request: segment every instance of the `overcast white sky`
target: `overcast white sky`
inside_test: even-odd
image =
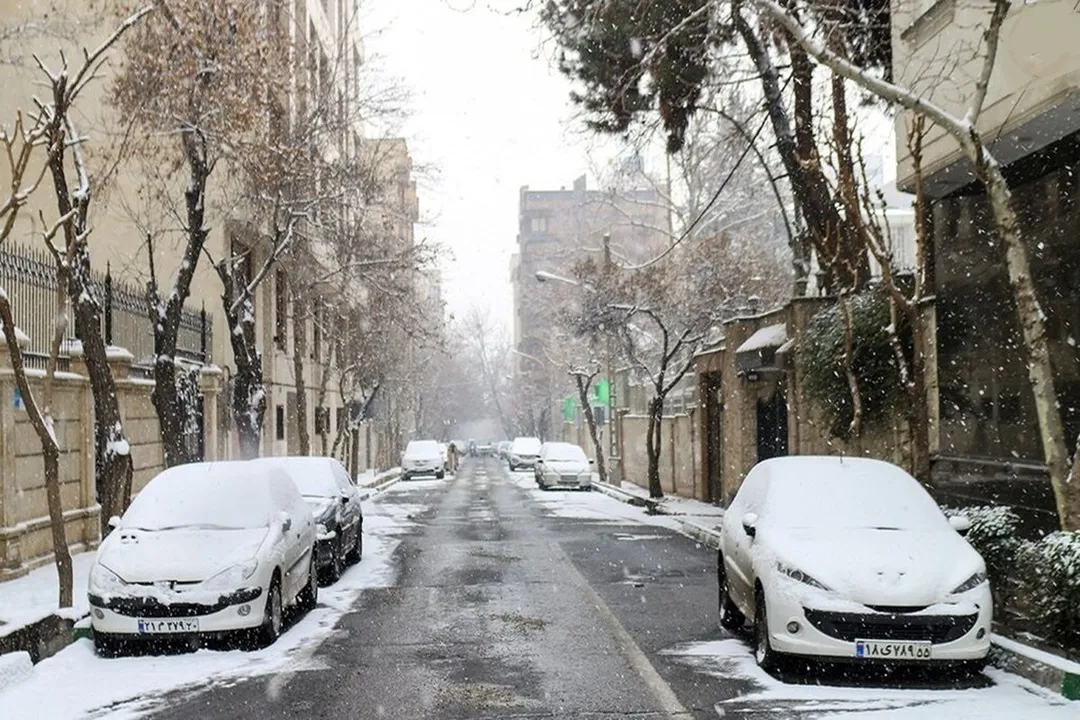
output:
[[[450,251],[443,265],[443,287],[449,310],[459,317],[473,304],[487,306],[508,328],[513,317],[509,265],[516,241],[519,188],[523,185],[546,189],[568,186],[588,167],[586,139],[573,123],[568,82],[548,65],[533,16],[504,13],[518,3],[511,0],[401,0],[366,0],[367,55],[389,74],[399,77],[413,90],[413,116],[404,129],[415,162],[436,166],[439,177],[420,188],[421,217],[429,222],[417,228],[417,235],[439,241]]]

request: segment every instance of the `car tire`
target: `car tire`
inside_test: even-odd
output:
[[[436,479],[441,480],[445,479],[445,472],[443,471],[438,471],[436,474]]]
[[[756,594],[754,633],[754,652],[757,663],[765,672],[772,673],[777,669],[780,658],[779,653],[772,649],[768,631],[768,619],[766,602],[763,591],[759,589]]]
[[[411,479],[409,473],[405,472],[404,471],[401,475],[401,480],[404,481],[408,481]]]
[[[729,593],[726,580],[726,571],[722,555],[718,554],[718,569],[719,623],[722,628],[731,632],[742,630],[745,625],[745,617],[735,604]]]
[[[96,654],[100,657],[105,658],[114,658],[120,656],[122,652],[123,645],[121,640],[115,636],[95,631],[93,633],[93,642]]]
[[[309,578],[307,583],[298,596],[297,605],[302,614],[314,610],[317,605],[319,588],[317,568],[313,550],[309,571]]]
[[[284,611],[282,603],[281,590],[281,582],[279,576],[275,573],[267,591],[263,622],[257,632],[257,639],[259,647],[269,647],[280,637],[282,628]]]
[[[344,568],[344,563],[342,558],[341,535],[332,547],[331,552],[331,561],[326,569],[326,574],[327,584],[333,584],[339,579],[343,572]]]
[[[508,468],[510,472],[514,472],[516,469],[515,465],[512,463],[508,463]]]
[[[358,522],[356,532],[356,536],[354,544],[352,548],[347,555],[346,559],[349,564],[354,564],[359,563],[362,557],[362,548],[363,544],[362,531],[362,522]]]

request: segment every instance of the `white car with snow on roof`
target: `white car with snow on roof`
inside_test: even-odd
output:
[[[947,519],[926,490],[905,471],[888,463],[868,459],[798,456],[767,460],[753,467],[724,515],[718,561],[720,623],[728,629],[740,629],[748,619],[753,626],[756,660],[767,670],[789,655],[868,663],[950,663],[973,669],[982,668],[990,648],[992,601],[984,560],[961,536],[970,525],[964,518]]]
[[[294,604],[304,611],[315,607],[318,589],[314,550],[315,524],[311,511],[286,473],[280,468],[248,462],[214,462],[177,466],[160,473],[141,491],[121,518],[111,519],[112,531],[102,544],[89,576],[88,598],[95,646],[101,654],[113,654],[128,643],[168,636],[197,641],[200,637],[243,631],[265,646],[274,642],[281,632],[283,609]]]
[[[444,458],[438,442],[434,440],[413,440],[408,443],[402,457],[401,465],[402,471],[402,480],[409,480],[418,476],[431,476],[437,479],[444,479],[445,473]]]
[[[541,489],[549,489],[555,487],[592,490],[592,462],[581,447],[575,444],[562,442],[548,442],[543,444],[535,466],[535,478]]]

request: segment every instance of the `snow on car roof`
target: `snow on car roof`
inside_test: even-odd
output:
[[[791,527],[854,527],[911,530],[940,530],[950,528],[937,503],[915,479],[899,467],[882,461],[860,458],[809,456],[794,456],[765,461],[759,470],[768,476],[768,488],[764,515],[771,523]]]
[[[244,461],[181,464],[156,475],[137,496],[122,517],[121,527],[151,530],[198,526],[210,528],[250,529],[268,526],[278,510],[271,494],[270,474],[275,471],[264,466]]]
[[[540,448],[542,444],[538,437],[517,437],[512,444],[512,448],[516,451],[533,452],[537,452]]]
[[[303,496],[332,497],[338,497],[340,490],[333,474],[333,458],[317,456],[289,456],[287,457],[270,457],[260,458],[251,462],[279,467],[285,471]]]
[[[544,444],[543,453],[545,459],[572,461],[583,461],[587,460],[586,454],[582,448],[576,444],[563,442],[550,442]]]

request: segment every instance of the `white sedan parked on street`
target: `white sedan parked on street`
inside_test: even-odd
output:
[[[114,528],[103,542],[89,576],[88,595],[95,646],[101,654],[114,654],[126,642],[169,636],[197,640],[200,636],[247,631],[262,645],[272,644],[281,633],[283,609],[294,604],[306,611],[316,606],[318,589],[314,550],[316,531],[311,511],[285,472],[276,467],[247,462],[215,462],[176,466],[157,475],[137,496],[123,516],[110,521]]]
[[[523,468],[534,468],[539,457],[542,444],[539,438],[533,437],[517,437],[512,443],[508,456],[508,467],[511,472]]]
[[[438,442],[431,440],[413,440],[408,443],[402,457],[402,480],[409,480],[414,477],[426,475],[439,479],[445,478],[445,461]]]
[[[592,490],[592,462],[579,445],[562,442],[549,442],[543,444],[535,468],[536,481],[542,490],[554,487],[576,488]]]
[[[856,662],[949,663],[973,669],[982,668],[990,647],[992,601],[983,558],[961,537],[970,525],[962,518],[947,519],[925,489],[907,473],[892,464],[868,459],[799,456],[768,460],[753,467],[724,515],[718,563],[721,624],[729,629],[740,629],[748,619],[753,624],[756,661],[766,669],[773,667],[787,654]]]

